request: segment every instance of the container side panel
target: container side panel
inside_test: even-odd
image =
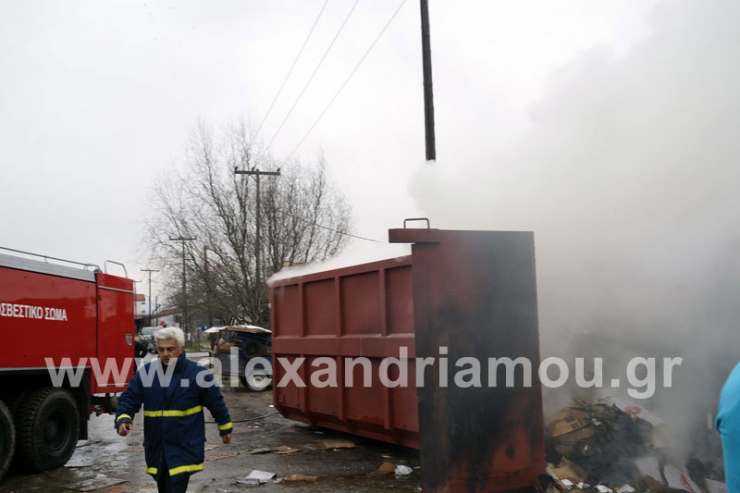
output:
[[[388,334],[414,334],[413,305],[413,288],[412,270],[410,265],[399,267],[386,270],[386,284],[385,288],[388,323]]]
[[[412,433],[415,435],[419,433],[418,411],[417,406],[416,371],[414,360],[410,360],[403,363],[407,366],[408,385],[402,385],[390,389],[390,406],[391,414],[390,418],[394,428]]]
[[[415,244],[413,248],[414,268],[414,310],[417,356],[441,358],[443,347],[448,349],[449,370],[446,375],[449,386],[443,385],[438,366],[425,369],[425,385],[418,390],[422,485],[425,492],[474,492],[497,491],[528,486],[545,470],[541,391],[536,377],[531,388],[488,386],[486,375],[481,375],[481,388],[455,380],[461,358],[469,358],[485,369],[489,358],[525,358],[536,368],[539,358],[533,237],[530,233],[441,231],[438,243]]]
[[[274,398],[274,405],[281,413],[285,414],[284,411],[291,410],[300,414],[304,414],[303,403],[303,389],[299,387],[304,381],[299,371],[296,375],[287,375],[287,368],[293,368],[298,357],[292,356],[279,356],[273,355],[273,379],[275,386],[273,394]]]
[[[298,285],[289,285],[274,288],[273,292],[275,301],[273,309],[276,315],[272,319],[280,321],[273,328],[273,337],[280,336],[302,336],[302,318],[300,310],[299,295],[299,289]]]
[[[411,358],[415,352],[412,313],[411,258],[405,257],[349,267],[283,281],[273,287],[273,350],[275,382],[274,399],[276,408],[287,418],[371,438],[418,448],[418,420],[416,414],[416,389],[412,385],[404,391],[389,389],[381,381],[381,360],[385,357],[398,357],[403,347]],[[308,387],[298,389],[295,384],[280,385],[280,381],[286,374],[286,369],[278,362],[283,357],[293,364],[306,357],[297,373]],[[307,331],[286,331],[286,314],[300,307],[303,303]],[[311,366],[319,358],[329,358],[323,361],[336,361],[336,374],[333,380],[326,371],[326,365]],[[409,368],[409,361],[400,361],[395,365],[388,365],[385,369],[393,381],[400,376],[399,364]],[[303,298],[287,296],[285,291],[297,288],[303,291]],[[389,332],[387,323],[394,323],[396,328]]]
[[[51,357],[55,365],[60,365],[62,357],[69,358],[72,365],[89,366],[89,358],[95,357],[96,341],[96,283],[86,281],[0,267],[0,333],[5,347],[12,348],[0,363],[1,368],[46,368],[45,358]]]
[[[341,311],[343,320],[342,335],[373,334],[380,334],[381,320],[379,292],[379,273],[375,271],[366,273],[347,276],[341,278]]]
[[[362,422],[381,427],[385,424],[385,412],[383,388],[379,385],[378,372],[378,360],[371,360],[367,358],[355,358],[356,364],[352,365],[345,358],[345,372],[351,371],[352,379],[352,387],[346,385],[351,381],[345,377],[346,418],[356,422]],[[363,360],[366,363],[358,363]]]
[[[323,280],[304,284],[304,291],[306,311],[306,336],[327,335],[336,335],[336,316],[337,304],[335,290],[335,278]]]
[[[308,396],[308,409],[310,413],[336,417],[339,415],[339,389],[337,383],[337,366],[334,358],[322,357],[317,358],[307,358],[305,363],[308,377],[307,383],[310,387],[310,392]]]

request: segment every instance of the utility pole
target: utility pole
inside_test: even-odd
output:
[[[239,174],[254,176],[256,177],[256,246],[255,250],[256,262],[256,286],[258,297],[258,303],[259,303],[261,288],[261,276],[260,272],[261,264],[261,242],[260,231],[261,227],[260,200],[260,176],[281,176],[280,168],[276,171],[260,171],[259,169],[253,168],[250,170],[239,170],[235,168],[234,173]],[[253,323],[260,323],[256,319]]]
[[[151,285],[151,276],[152,272],[159,272],[159,270],[149,269],[141,269],[142,272],[148,272],[148,284],[149,288],[148,301],[148,326],[151,326],[152,316],[152,308]]]
[[[137,289],[137,287],[136,289],[137,283],[143,282],[140,280],[133,280],[134,294],[134,316],[136,320],[138,313],[138,308],[136,299]]]
[[[425,123],[426,161],[436,160],[436,151],[435,132],[434,113],[431,54],[428,0],[420,0],[421,12],[422,45],[423,67],[424,97]]]
[[[204,245],[203,249],[204,259],[204,263],[205,279],[207,299],[207,304],[208,324],[209,328],[213,326],[213,321],[211,303],[211,287],[209,275],[209,268],[207,251],[209,249],[207,245]]]
[[[169,237],[170,241],[180,241],[182,245],[182,262],[183,276],[182,280],[183,300],[183,323],[182,323],[184,331],[188,331],[188,309],[186,281],[186,268],[185,245],[185,241],[194,241],[197,239],[194,237],[185,237],[182,236],[178,237]]]

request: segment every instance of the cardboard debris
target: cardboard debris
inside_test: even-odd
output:
[[[556,488],[562,492],[582,490],[604,493],[675,493],[682,491],[689,493],[724,493],[723,484],[715,481],[722,478],[721,444],[711,431],[706,435],[699,435],[686,463],[682,465],[670,464],[666,438],[669,425],[643,405],[623,396],[612,396],[591,404],[580,402],[561,410],[545,421],[545,440],[548,465],[547,472]],[[597,486],[589,487],[586,480]],[[542,492],[551,487],[543,485]],[[715,486],[719,491],[710,491]]]
[[[278,455],[285,455],[295,453],[300,451],[300,449],[286,446],[281,446],[273,450],[274,453]]]
[[[265,447],[242,452],[243,453],[252,455],[270,453],[274,453],[280,455],[291,454],[300,451],[300,449],[286,446],[282,446],[278,447]]]
[[[276,449],[273,447],[263,447],[265,448],[261,448],[250,450],[243,453],[248,454],[253,454],[251,455],[258,454],[269,453],[274,451]]]
[[[206,461],[212,461],[221,460],[227,458],[234,457],[239,455],[239,452],[225,452],[223,453],[210,455],[205,458]]]
[[[282,480],[287,481],[315,481],[319,478],[317,476],[309,475],[298,474],[294,474],[292,475],[287,476]]]
[[[568,480],[572,483],[571,486],[577,483],[584,483],[588,477],[588,473],[576,464],[564,457],[563,456],[557,468],[553,468],[552,471],[561,481]]]
[[[559,454],[566,455],[573,452],[575,447],[577,447],[593,436],[595,432],[591,419],[590,414],[587,410],[576,408],[567,408],[557,413],[549,419],[545,424],[548,436],[552,438],[556,449]]]
[[[323,442],[325,443],[314,444],[311,448],[323,450],[346,449],[356,448],[356,444],[349,442]]]
[[[383,462],[379,468],[371,473],[371,475],[376,476],[382,476],[387,475],[393,473],[396,469],[396,465],[392,463],[388,462]]]

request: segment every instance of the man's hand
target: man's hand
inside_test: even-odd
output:
[[[124,422],[119,425],[117,431],[120,436],[126,436],[133,427],[133,423],[129,422]]]
[[[232,434],[233,433],[229,433],[229,434],[222,436],[222,440],[223,444],[228,444],[231,442]]]

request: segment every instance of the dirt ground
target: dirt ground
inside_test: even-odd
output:
[[[207,424],[206,462],[204,471],[191,476],[189,492],[239,492],[253,489],[266,492],[420,492],[419,470],[415,468],[409,476],[397,477],[392,473],[382,476],[372,474],[385,462],[419,467],[418,451],[298,423],[285,419],[272,408],[272,392],[252,393],[240,388],[223,387],[223,392],[234,423],[234,435],[231,445],[222,445],[215,423]],[[54,493],[92,491],[109,493],[136,492],[156,492],[156,483],[145,473],[142,423],[138,419],[133,433],[124,438],[117,435],[113,427],[113,416],[105,415],[99,417],[91,416],[89,440],[80,444],[67,466],[41,474],[30,475],[10,474],[0,484],[0,493],[33,492]],[[270,482],[255,486],[238,484],[235,479],[247,476],[254,469],[275,473],[279,479],[296,474],[317,476],[316,481]],[[283,455],[272,453],[253,455],[245,452],[260,448],[280,446],[298,448],[298,452]],[[328,450],[315,448],[326,442],[353,442],[356,448]],[[114,479],[127,481],[110,487]],[[239,454],[215,460],[220,455]],[[206,420],[210,421],[210,414],[206,411]]]

